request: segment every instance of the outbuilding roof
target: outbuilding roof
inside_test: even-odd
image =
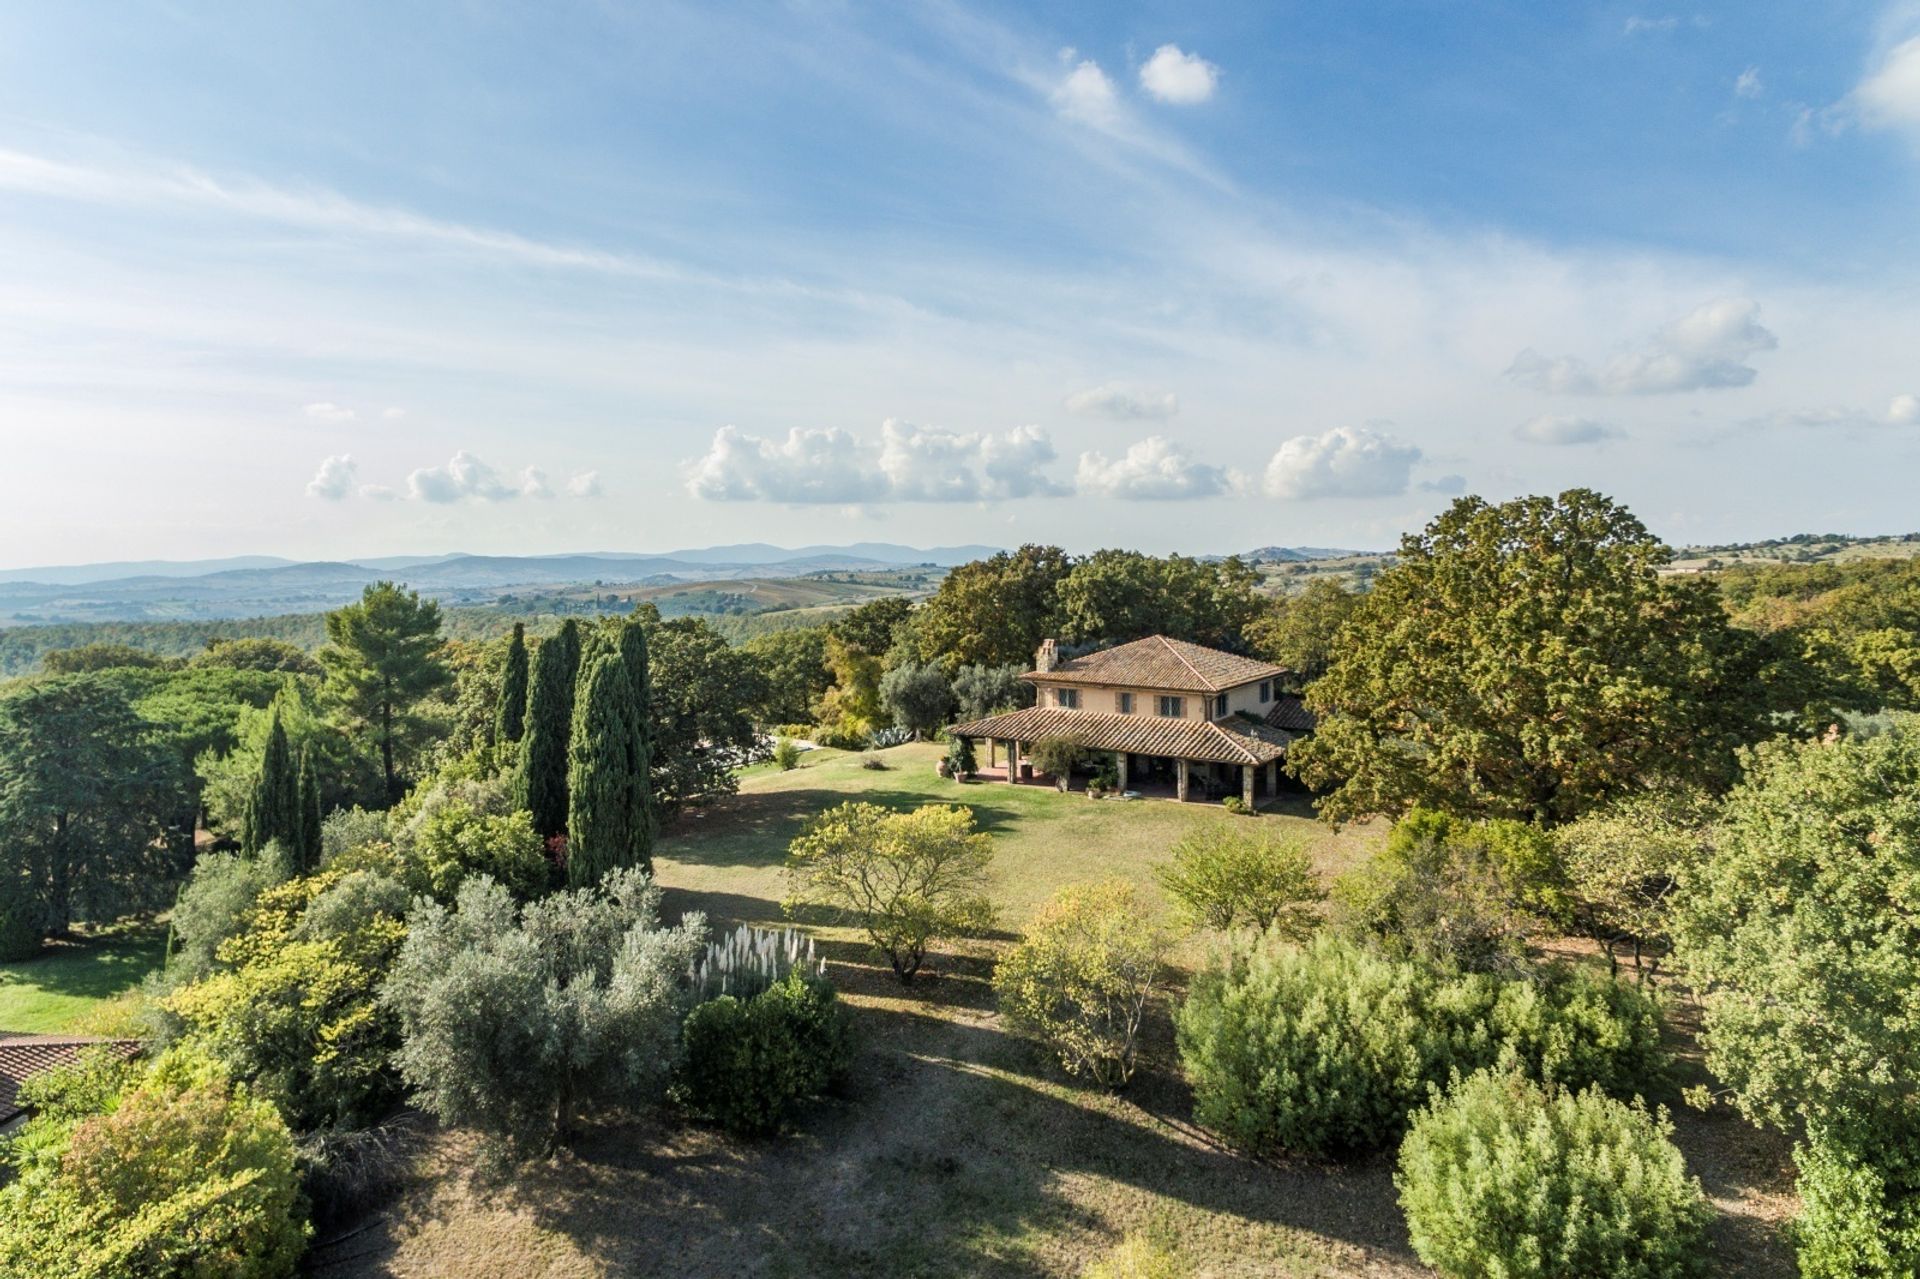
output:
[[[1220,721],[1100,713],[1053,707],[1037,707],[953,725],[948,731],[951,735],[1031,743],[1047,736],[1070,737],[1088,750],[1179,758],[1202,762],[1263,765],[1283,757],[1296,734],[1236,716]]]
[[[1286,674],[1284,667],[1164,636],[1153,636],[1063,660],[1047,671],[1031,670],[1022,679],[1127,686],[1158,690],[1214,693]]]
[[[132,1058],[141,1050],[139,1041],[83,1036],[15,1034],[0,1031],[0,1126],[25,1113],[17,1101],[20,1085],[30,1078],[53,1068],[70,1064],[89,1048],[105,1044],[123,1058]]]

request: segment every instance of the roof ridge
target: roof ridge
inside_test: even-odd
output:
[[[1210,691],[1218,691],[1218,686],[1212,678],[1204,674],[1183,654],[1175,646],[1176,641],[1166,635],[1156,633],[1152,638],[1156,639]]]

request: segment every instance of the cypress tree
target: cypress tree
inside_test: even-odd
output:
[[[557,636],[563,646],[566,657],[565,675],[567,688],[574,691],[579,683],[584,649],[584,643],[579,624],[576,620],[569,618],[563,622]]]
[[[548,839],[565,832],[568,808],[567,787],[568,752],[574,691],[569,670],[570,655],[567,643],[558,636],[540,643],[533,658],[531,688],[515,786],[515,804],[531,814],[535,830]]]
[[[634,730],[628,772],[630,784],[628,793],[629,819],[634,836],[636,851],[635,863],[651,874],[651,853],[656,827],[652,798],[651,774],[653,747],[651,691],[648,646],[645,628],[637,622],[628,622],[621,630],[619,648],[629,683]]]
[[[638,733],[632,705],[632,687],[623,658],[616,650],[597,657],[586,671],[576,696],[568,758],[568,881],[573,888],[593,885],[614,868],[633,865],[642,854],[633,824],[633,762]]]
[[[515,622],[507,651],[495,724],[495,743],[518,743],[522,738],[526,721],[529,678],[529,665],[524,624]]]
[[[290,853],[296,851],[295,842],[298,835],[298,784],[295,765],[277,702],[273,709],[260,767],[249,803],[242,848],[249,854],[256,854],[272,840],[279,839]]]
[[[302,747],[296,785],[298,829],[295,841],[295,857],[300,873],[310,873],[318,868],[322,849],[322,818],[320,794],[310,752]]]

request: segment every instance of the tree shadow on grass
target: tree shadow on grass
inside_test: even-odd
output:
[[[894,812],[912,811],[935,803],[960,804],[973,810],[977,830],[991,834],[1003,833],[1021,813],[1014,806],[976,800],[971,792],[949,798],[880,789],[867,792],[806,788],[789,790],[747,792],[727,798],[707,809],[684,814],[665,830],[657,854],[676,862],[707,867],[772,867],[780,864],[790,843],[810,819],[832,807],[851,802],[871,803]]]
[[[660,1117],[600,1127],[559,1160],[523,1169],[511,1182],[483,1187],[612,1273],[885,1276],[977,1275],[1008,1279],[1072,1273],[1128,1229],[1154,1224],[1170,1228],[1220,1273],[1271,1273],[1299,1260],[1357,1275],[1423,1274],[1409,1253],[1384,1162],[1345,1168],[1266,1165],[1242,1159],[1132,1100],[1068,1086],[1032,1044],[1001,1032],[950,985],[931,1000],[863,1002],[855,1014],[863,1048],[843,1094],[809,1108],[793,1135],[766,1141],[739,1141]]]
[[[77,998],[106,999],[130,989],[163,961],[166,935],[164,927],[149,923],[125,925],[101,933],[49,942],[36,957],[0,966],[0,987],[31,985],[47,993]]]

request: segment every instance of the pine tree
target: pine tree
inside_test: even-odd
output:
[[[651,873],[651,851],[656,830],[651,781],[653,747],[651,690],[648,647],[645,628],[637,622],[628,622],[621,630],[619,648],[631,691],[631,707],[634,723],[633,745],[628,768],[629,788],[628,793],[629,819],[634,836],[636,853],[634,863]]]
[[[526,721],[529,678],[529,663],[524,624],[515,622],[506,656],[499,703],[496,711],[495,737],[496,743],[518,743],[522,738]]]
[[[294,848],[298,831],[298,782],[292,752],[277,703],[273,709],[260,767],[249,803],[242,847],[249,854],[257,853],[276,838],[290,849]]]
[[[320,794],[310,752],[304,748],[301,752],[296,785],[296,803],[297,829],[293,843],[298,869],[301,873],[310,873],[318,868],[322,849],[322,815]]]
[[[574,888],[595,884],[612,868],[635,865],[644,856],[634,824],[633,762],[638,748],[638,726],[632,703],[632,686],[625,661],[616,650],[598,657],[587,670],[576,698],[569,751],[568,880]]]
[[[531,814],[535,829],[545,838],[564,833],[568,815],[567,771],[574,689],[569,668],[571,657],[568,644],[560,635],[540,643],[533,658],[531,688],[515,786],[516,804]]]

